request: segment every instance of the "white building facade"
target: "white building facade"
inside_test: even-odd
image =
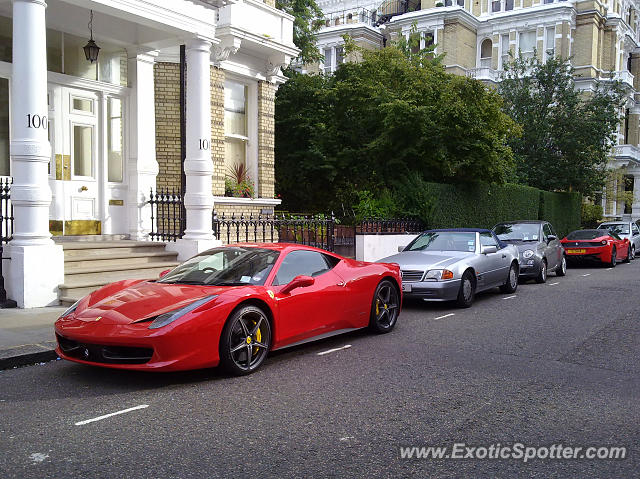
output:
[[[159,173],[156,121],[179,122],[178,118],[163,118],[163,103],[158,101],[158,65],[178,64],[180,45],[185,45],[187,70],[186,93],[186,157],[184,161],[186,224],[185,236],[173,246],[182,258],[217,243],[210,220],[215,201],[261,208],[279,204],[273,197],[273,152],[261,147],[270,143],[260,128],[261,109],[266,101],[257,92],[272,91],[285,80],[280,71],[299,53],[293,43],[293,17],[260,0],[0,0],[0,176],[12,177],[13,238],[4,249],[3,271],[8,295],[22,308],[57,304],[57,286],[64,281],[63,248],[52,240],[52,235],[122,235],[132,239],[146,240],[150,229],[149,193],[162,179]],[[222,136],[214,152],[216,125],[226,124],[227,99],[219,117],[212,103],[212,77],[221,78],[220,96],[232,98],[231,90],[240,84],[246,94],[245,122],[254,133]],[[250,199],[225,199],[216,186],[222,181],[225,151],[244,160],[259,194]],[[97,61],[88,61],[83,48],[91,35],[100,49]],[[261,159],[264,155],[272,161],[266,171]],[[234,139],[238,145],[230,150]]]

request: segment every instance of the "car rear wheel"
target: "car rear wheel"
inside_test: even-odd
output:
[[[265,313],[261,308],[251,305],[246,305],[234,311],[227,321],[222,331],[219,348],[221,366],[229,373],[235,375],[245,375],[254,372],[262,363],[266,357],[270,348],[271,340],[271,326]]]
[[[501,291],[505,293],[513,293],[517,290],[518,284],[518,279],[519,273],[517,265],[513,262],[510,267],[506,283],[500,287]]]
[[[456,301],[458,306],[463,308],[467,308],[471,306],[474,300],[475,292],[475,279],[471,271],[467,271],[463,274],[459,291]]]
[[[556,269],[556,276],[564,276],[566,275],[567,265],[567,261],[565,256],[563,253],[560,264]]]
[[[614,267],[616,266],[617,262],[617,252],[615,247],[613,247],[612,250],[611,254],[611,258],[609,266],[613,268]]]
[[[397,287],[389,280],[383,280],[378,285],[375,292],[372,304],[370,316],[369,329],[377,333],[388,333],[394,328],[399,314],[400,306],[400,298]]]
[[[538,275],[536,278],[536,282],[539,283],[545,283],[547,279],[547,264],[546,259],[543,259]]]

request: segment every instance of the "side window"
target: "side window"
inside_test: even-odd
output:
[[[485,233],[480,233],[480,242],[481,246],[496,246],[498,249],[498,244],[495,239],[491,233]]]
[[[549,224],[544,224],[543,229],[543,233],[546,241],[549,235],[553,234],[551,230],[551,228]]]
[[[634,236],[640,234],[640,230],[637,225],[636,223],[632,223],[632,232]]]
[[[338,262],[327,262],[327,256],[320,253],[312,251],[299,250],[290,252],[283,260],[281,264],[274,280],[273,285],[283,285],[288,283],[297,276],[304,275],[315,277],[320,275],[332,269]],[[330,257],[332,260],[336,258]]]

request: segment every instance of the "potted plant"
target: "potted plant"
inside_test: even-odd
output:
[[[248,198],[253,198],[255,193],[255,186],[252,180],[250,179],[248,169],[244,163],[235,163],[232,167],[228,168],[226,177],[225,178],[225,196]]]

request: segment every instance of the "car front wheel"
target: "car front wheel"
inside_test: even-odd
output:
[[[226,322],[221,335],[219,350],[221,366],[229,373],[235,375],[245,375],[254,372],[264,361],[270,348],[271,340],[271,326],[265,313],[261,308],[251,305],[246,305],[234,311]]]
[[[457,305],[463,308],[467,308],[471,306],[474,300],[475,292],[475,279],[471,271],[466,271],[463,275],[461,281],[460,287],[456,301]]]
[[[616,266],[617,262],[617,252],[615,247],[613,247],[611,253],[611,258],[609,266],[613,268],[614,267]]]
[[[625,257],[624,263],[630,263],[632,259],[632,251],[630,246],[629,245],[627,252],[626,259]]]

